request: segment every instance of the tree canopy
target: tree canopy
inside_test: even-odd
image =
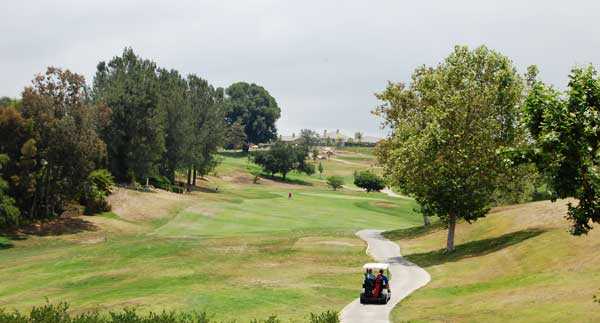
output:
[[[511,61],[499,53],[482,46],[472,50],[465,47],[458,47],[442,62],[434,67],[421,67],[416,69],[408,86],[401,83],[390,83],[386,90],[376,95],[383,103],[374,113],[384,118],[384,124],[392,129],[393,135],[379,144],[377,151],[378,157],[391,181],[406,193],[412,195],[429,214],[437,215],[448,224],[447,250],[452,251],[454,247],[454,230],[458,217],[470,222],[486,215],[489,210],[492,194],[497,187],[499,175],[505,170],[501,158],[496,152],[499,148],[512,145],[517,131],[516,126],[518,107],[522,100],[523,86],[522,81]]]
[[[372,172],[368,170],[363,171],[354,172],[354,184],[358,187],[365,189],[368,193],[373,191],[377,192],[385,188],[385,182],[383,178]]]
[[[261,166],[264,171],[272,175],[280,173],[284,179],[290,171],[294,170],[312,175],[315,171],[314,165],[307,163],[308,153],[301,147],[278,141],[271,146],[269,150],[259,151],[253,152],[252,158],[253,162]]]
[[[236,121],[240,120],[244,127],[246,138],[246,150],[249,143],[255,144],[268,142],[277,138],[277,131],[275,123],[280,117],[280,109],[275,99],[270,95],[268,91],[259,85],[242,82],[238,82],[229,86],[225,91],[226,97],[225,101],[227,110],[226,119],[229,125],[233,125]]]
[[[516,163],[530,162],[534,163],[549,187],[553,199],[572,197],[578,200],[578,205],[568,204],[568,219],[572,222],[571,233],[575,235],[585,234],[592,229],[592,223],[600,223],[600,175],[598,175],[600,147],[600,79],[596,71],[592,66],[574,68],[569,76],[568,88],[565,92],[561,92],[537,80],[537,68],[530,66],[528,78],[530,89],[524,105],[524,122],[531,136],[531,141],[525,145],[505,152]]]

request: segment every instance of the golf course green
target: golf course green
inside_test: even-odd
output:
[[[25,310],[45,302],[46,297],[51,302],[67,301],[75,312],[86,310],[116,310],[126,307],[136,307],[140,311],[185,310],[205,311],[222,320],[237,319],[243,321],[277,315],[280,319],[303,321],[311,312],[338,311],[358,295],[360,287],[362,263],[369,261],[363,242],[353,234],[359,229],[397,229],[418,225],[421,219],[413,213],[414,203],[408,199],[391,198],[381,193],[362,193],[349,182],[354,171],[371,168],[372,158],[367,152],[347,152],[338,157],[323,161],[325,173],[310,176],[292,173],[286,182],[263,178],[254,183],[254,177],[258,170],[243,154],[223,154],[221,164],[212,175],[200,181],[198,191],[183,195],[161,191],[141,192],[120,188],[111,197],[114,211],[94,216],[80,217],[65,223],[58,221],[32,229],[33,233],[19,237],[2,237],[0,252],[0,276],[7,277],[0,286],[0,308]],[[346,177],[347,188],[334,192],[326,186],[324,178],[330,174]]]

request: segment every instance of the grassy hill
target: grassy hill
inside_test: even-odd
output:
[[[457,228],[457,250],[450,256],[444,255],[440,249],[444,244],[446,231],[439,226],[430,231],[411,229],[388,232],[387,236],[399,241],[405,257],[425,268],[432,276],[431,283],[404,300],[393,312],[393,322],[413,321],[476,322],[600,322],[600,304],[593,302],[593,294],[600,294],[600,258],[596,252],[600,246],[600,228],[593,231],[586,237],[573,237],[567,232],[568,222],[563,218],[566,213],[566,200],[553,203],[545,201],[494,209],[488,217],[473,224],[461,223]]]
[[[69,301],[75,311],[92,309],[113,310],[128,306],[139,306],[141,311],[169,309],[208,311],[220,319],[238,319],[242,322],[275,314],[284,319],[302,320],[311,312],[340,309],[358,295],[361,278],[360,265],[370,259],[365,255],[363,242],[353,235],[356,230],[366,228],[399,228],[417,225],[421,220],[412,214],[412,201],[387,197],[383,194],[358,192],[351,187],[335,193],[326,187],[323,178],[292,173],[287,183],[264,178],[254,185],[253,178],[258,169],[239,154],[224,154],[222,163],[213,175],[201,181],[200,191],[183,195],[160,191],[149,193],[120,189],[110,197],[114,211],[97,216],[61,220],[28,229],[29,234],[18,237],[0,239],[0,277],[9,277],[0,284],[0,307],[25,309],[44,302],[47,296],[51,302]],[[351,163],[333,160],[324,161],[325,176],[336,174],[350,179],[354,170],[368,168],[373,159],[367,155],[349,152],[335,157],[354,159]]]

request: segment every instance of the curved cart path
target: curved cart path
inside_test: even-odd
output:
[[[430,280],[430,275],[422,268],[404,259],[400,253],[400,247],[395,243],[383,237],[380,230],[362,230],[356,233],[362,239],[368,243],[367,253],[373,257],[376,261],[390,263],[390,271],[391,277],[390,282],[391,292],[392,292],[390,301],[385,305],[362,305],[358,298],[344,308],[340,315],[341,323],[388,323],[390,314],[393,308],[404,298],[417,289],[427,284]],[[357,282],[358,287],[362,282]]]

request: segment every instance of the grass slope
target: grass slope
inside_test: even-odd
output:
[[[393,312],[393,322],[428,322],[432,321],[457,322],[600,322],[600,306],[591,299],[600,285],[600,258],[596,252],[600,246],[600,230],[596,229],[585,237],[573,237],[567,232],[568,224],[563,218],[566,211],[566,201],[554,203],[544,201],[495,209],[488,217],[473,224],[461,223],[457,228],[457,252],[445,256],[440,248],[444,245],[446,232],[440,225],[430,230],[407,229],[388,232],[386,236],[396,239],[403,248],[403,254],[409,259],[425,268],[433,276],[430,284],[416,292],[398,306]]]
[[[51,302],[68,301],[76,311],[92,309],[118,309],[125,306],[139,306],[141,311],[170,309],[207,311],[216,314],[218,319],[237,319],[243,322],[251,318],[264,318],[275,313],[281,318],[301,321],[311,312],[339,310],[356,296],[360,288],[360,265],[367,260],[363,242],[354,236],[356,229],[409,227],[420,223],[419,217],[412,215],[412,201],[347,190],[336,192],[329,190],[318,176],[291,174],[289,183],[264,179],[253,185],[251,173],[258,170],[243,156],[228,154],[214,176],[201,182],[203,189],[192,194],[180,195],[165,192],[147,193],[121,190],[111,197],[115,205],[112,212],[93,217],[82,217],[77,227],[47,235],[29,235],[23,240],[0,239],[0,277],[7,277],[0,285],[0,306],[25,310],[49,298]],[[349,177],[355,169],[367,168],[368,164],[349,164],[327,161],[327,172],[337,172]],[[293,199],[286,198],[289,192],[293,193]]]

